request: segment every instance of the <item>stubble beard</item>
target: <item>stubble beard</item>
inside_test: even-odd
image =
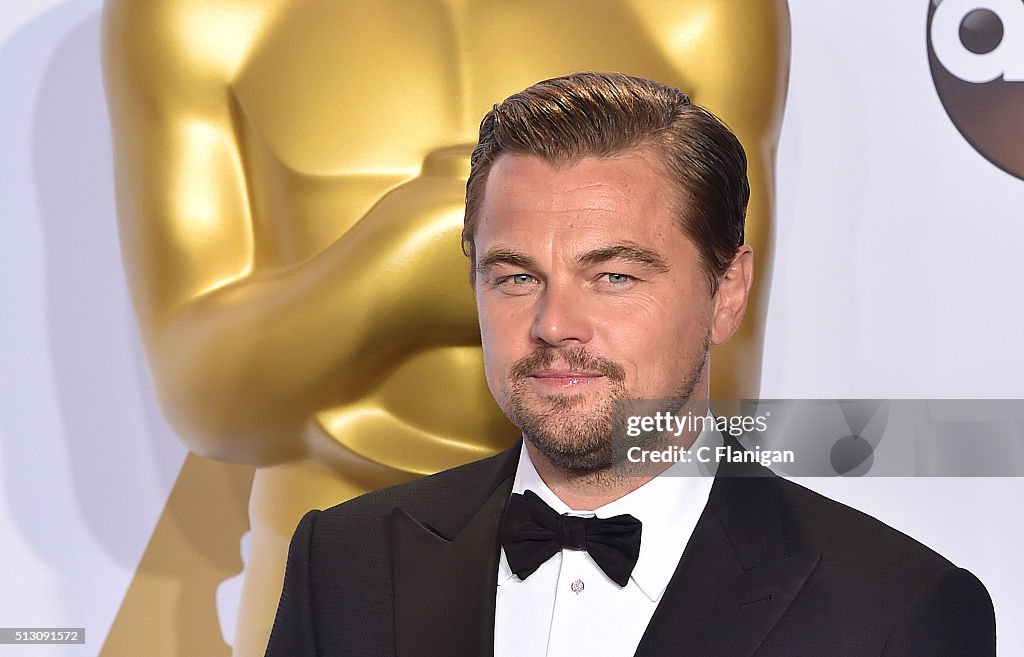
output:
[[[616,462],[614,431],[615,402],[627,399],[624,368],[613,361],[589,354],[582,346],[563,351],[552,348],[541,348],[516,363],[511,370],[504,411],[512,423],[522,431],[524,438],[555,468],[569,478],[587,478],[595,481],[609,475]],[[569,368],[602,373],[611,385],[611,390],[595,400],[593,394],[543,395],[528,389],[530,375],[537,370],[550,366],[558,358]],[[690,362],[679,386],[667,397],[668,405],[664,410],[673,413],[688,404],[707,367],[710,340],[706,337],[699,357]]]

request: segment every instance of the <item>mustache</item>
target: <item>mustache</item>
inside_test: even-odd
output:
[[[625,380],[625,369],[617,363],[605,358],[591,354],[582,347],[563,349],[548,347],[540,347],[531,354],[517,361],[511,369],[510,375],[513,381],[520,381],[532,375],[538,371],[549,367],[557,360],[563,361],[568,369],[592,372],[598,372],[612,381],[620,383]]]

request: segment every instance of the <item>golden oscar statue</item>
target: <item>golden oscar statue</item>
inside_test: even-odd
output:
[[[714,359],[713,396],[757,396],[771,244],[773,163],[787,81],[790,28],[785,0],[256,0],[107,0],[103,21],[104,66],[114,136],[120,234],[124,263],[157,395],[169,422],[192,451],[156,530],[102,655],[227,654],[215,628],[214,602],[207,594],[237,561],[239,524],[209,479],[224,476],[248,487],[247,473],[219,461],[256,467],[248,509],[252,535],[233,654],[246,657],[262,656],[279,598],[289,537],[305,510],[330,506],[366,491],[490,455],[517,437],[491,398],[484,382],[474,302],[459,238],[469,157],[481,117],[494,103],[536,81],[578,70],[615,70],[676,85],[727,121],[748,148],[752,194],[747,231],[762,273],[745,326]],[[208,516],[185,531],[190,513]]]

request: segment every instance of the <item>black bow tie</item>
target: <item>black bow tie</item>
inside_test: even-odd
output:
[[[605,519],[558,514],[531,491],[527,490],[524,494],[512,494],[501,527],[500,538],[511,570],[521,579],[525,579],[562,548],[585,549],[597,565],[614,581],[624,588],[638,559],[640,547],[641,522],[631,515],[625,514]]]

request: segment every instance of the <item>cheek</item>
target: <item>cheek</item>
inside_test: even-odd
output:
[[[493,376],[501,376],[504,370],[524,354],[521,354],[524,333],[528,338],[529,326],[523,327],[523,318],[508,307],[502,308],[500,304],[486,302],[478,303],[478,313],[481,339],[486,373],[489,379]]]
[[[647,293],[620,297],[598,298],[585,310],[594,324],[616,333],[637,336],[663,325],[667,317],[671,317],[674,309],[672,301],[659,295]]]
[[[485,366],[489,377],[492,370],[501,365],[504,358],[504,354],[507,350],[507,338],[501,334],[501,322],[489,322],[481,318],[480,326],[481,332],[481,341]]]
[[[690,335],[702,335],[710,325],[710,306],[705,300],[698,298],[688,298],[681,295],[672,296],[651,294],[631,298],[609,306],[603,314],[602,323],[608,330],[615,333],[619,342],[673,345],[679,346],[680,340]]]
[[[692,362],[702,354],[704,342],[709,330],[711,306],[706,299],[677,296],[651,296],[634,298],[627,306],[608,314],[601,322],[607,354],[627,369],[627,385],[638,391],[656,392],[691,368]]]
[[[481,320],[481,342],[485,381],[493,396],[500,404],[505,394],[508,365],[506,352],[502,347],[503,342],[501,336],[495,335],[494,331],[487,330],[484,325],[484,320]]]
[[[505,308],[485,305],[479,308],[480,336],[481,341],[497,344],[507,343],[515,332],[519,320],[516,314]]]

